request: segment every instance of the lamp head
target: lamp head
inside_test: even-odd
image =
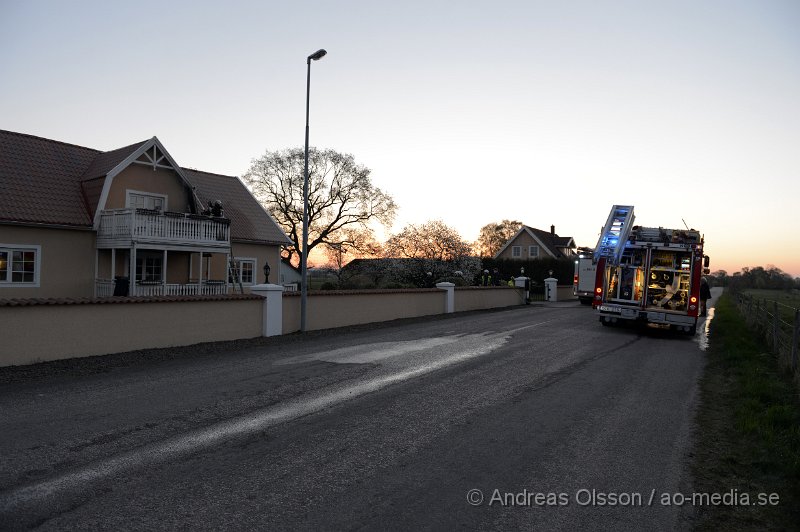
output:
[[[320,59],[326,55],[327,51],[325,49],[321,49],[308,56],[308,60],[312,60],[316,61]]]

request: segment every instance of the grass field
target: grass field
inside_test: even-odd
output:
[[[771,302],[776,300],[779,304],[779,312],[782,319],[788,323],[793,323],[795,311],[795,309],[800,309],[800,291],[794,290],[789,291],[785,290],[748,289],[743,292],[759,300]]]
[[[698,432],[694,459],[695,493],[724,493],[736,489],[738,494],[748,494],[750,504],[733,504],[707,505],[696,508],[695,529],[704,530],[800,530],[800,401],[791,376],[781,369],[775,356],[769,353],[760,338],[750,331],[729,295],[724,295],[715,303],[715,315],[712,322],[708,362],[701,384],[701,402],[697,415]],[[759,494],[776,495],[780,501],[776,504],[757,504]]]

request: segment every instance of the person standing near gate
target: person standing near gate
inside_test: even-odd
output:
[[[709,286],[706,278],[704,276],[701,280],[700,291],[699,298],[700,296],[701,309],[700,317],[706,316],[707,312],[707,302],[711,297],[710,287]]]

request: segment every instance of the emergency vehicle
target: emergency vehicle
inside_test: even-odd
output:
[[[593,306],[599,313],[599,319],[603,325],[611,325],[626,320],[663,325],[690,334],[695,334],[700,308],[700,287],[702,275],[708,272],[709,258],[703,255],[703,236],[694,229],[671,229],[634,226],[634,206],[614,205],[594,251],[596,271]]]
[[[575,266],[573,284],[573,294],[578,297],[581,303],[585,305],[591,304],[593,299],[594,293],[596,273],[596,267],[594,263],[593,254],[594,250],[590,248],[579,247],[577,250],[578,257],[575,261]]]

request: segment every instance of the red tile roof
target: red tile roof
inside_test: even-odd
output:
[[[104,152],[97,155],[89,166],[82,174],[81,180],[89,180],[107,175],[115,167],[140,147],[148,141],[143,141],[123,148],[116,149],[108,152]]]
[[[46,223],[73,226],[89,226],[92,222],[85,207],[83,193],[77,179],[101,152],[91,149],[23,134],[0,130],[0,220],[7,221]]]
[[[205,207],[210,202],[218,200],[222,202],[225,216],[231,220],[232,239],[259,242],[273,242],[289,244],[289,239],[237,177],[227,176],[183,168],[183,171],[188,180],[196,187],[195,192]]]
[[[104,177],[148,140],[106,152],[10,131],[0,131],[0,222],[37,223],[91,228],[104,184]],[[238,178],[193,170],[180,169],[184,176],[195,186],[198,197],[205,204],[209,201],[221,200],[227,217],[231,219],[231,237],[235,240],[268,243],[289,244],[289,239],[249,192]]]

